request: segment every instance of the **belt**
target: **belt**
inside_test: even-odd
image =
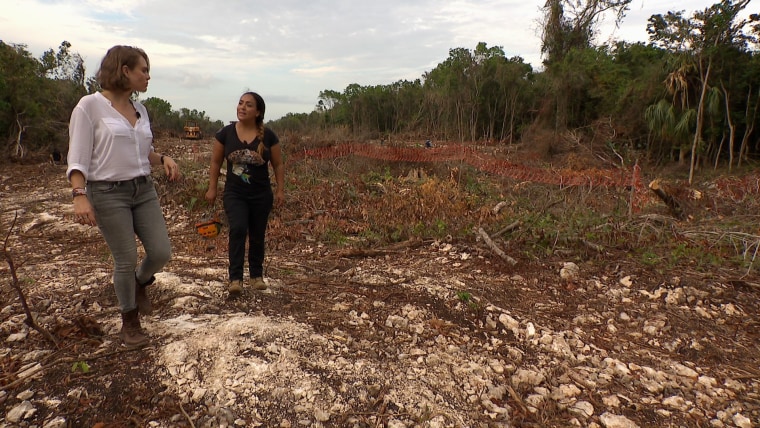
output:
[[[132,179],[116,181],[90,181],[87,183],[96,184],[114,184],[118,185],[127,184],[140,184],[147,183],[150,179],[150,175],[140,176]]]

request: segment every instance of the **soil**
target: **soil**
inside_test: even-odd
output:
[[[367,427],[547,427],[564,426],[625,427],[760,427],[760,293],[755,276],[736,271],[664,271],[640,264],[614,248],[584,261],[553,254],[539,260],[517,256],[513,266],[478,240],[434,239],[405,241],[392,246],[357,250],[328,245],[309,235],[269,234],[265,268],[267,291],[246,290],[239,298],[229,298],[226,288],[226,230],[214,239],[202,238],[195,229],[196,218],[178,203],[163,203],[175,255],[149,289],[156,311],[140,319],[152,342],[137,350],[123,348],[118,339],[120,321],[111,282],[111,257],[97,229],[72,222],[70,193],[62,167],[43,162],[32,165],[4,165],[0,174],[0,222],[7,256],[0,267],[0,387],[1,427],[283,427],[306,426]],[[18,290],[19,286],[37,325],[52,338],[30,327]],[[193,155],[162,146],[186,166]],[[173,185],[157,180],[162,190]]]

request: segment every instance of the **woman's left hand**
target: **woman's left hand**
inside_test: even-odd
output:
[[[181,177],[181,173],[178,165],[173,159],[168,156],[163,157],[164,160],[163,165],[164,169],[169,181],[176,181]]]
[[[281,207],[284,204],[285,200],[284,192],[282,190],[278,189],[277,189],[274,196],[274,206],[277,208]]]

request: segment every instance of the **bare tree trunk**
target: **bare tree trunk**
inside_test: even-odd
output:
[[[690,186],[693,182],[695,168],[698,155],[697,151],[698,145],[702,138],[702,133],[705,99],[707,91],[708,82],[711,72],[712,60],[708,58],[708,65],[702,80],[702,86],[698,108],[697,117],[696,129],[692,145],[689,178]]]
[[[20,119],[21,113],[16,115],[16,122],[18,127],[18,131],[15,142],[14,151],[15,155],[20,159],[24,158],[26,153],[26,149],[23,144],[22,139],[23,134],[26,130],[27,127],[21,123]]]
[[[514,135],[514,130],[515,114],[517,95],[511,96],[505,92],[504,97],[505,102],[504,109],[504,113],[501,133],[500,138],[501,141],[505,140],[505,137],[509,137],[508,142],[510,145],[513,141]]]
[[[719,161],[723,145],[725,141],[726,137],[725,132],[722,132],[722,137],[716,152],[715,155],[714,170],[718,170],[717,169],[719,165]]]
[[[730,95],[721,78],[720,84],[724,94],[724,99],[726,111],[726,119],[729,129],[729,140],[728,144],[729,156],[728,169],[730,173],[733,167],[734,159],[734,152],[735,142],[736,128],[731,114],[730,103]]]
[[[739,154],[738,167],[741,167],[742,161],[748,154],[748,141],[754,129],[754,125],[757,115],[758,109],[758,105],[760,105],[760,89],[758,92],[758,96],[755,101],[754,107],[750,113],[751,104],[752,89],[751,84],[748,90],[745,115],[747,126],[746,126],[740,147]]]

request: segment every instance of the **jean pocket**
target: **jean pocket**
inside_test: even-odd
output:
[[[116,190],[119,186],[119,182],[100,182],[98,183],[92,183],[88,185],[92,194],[104,194],[112,192]]]

